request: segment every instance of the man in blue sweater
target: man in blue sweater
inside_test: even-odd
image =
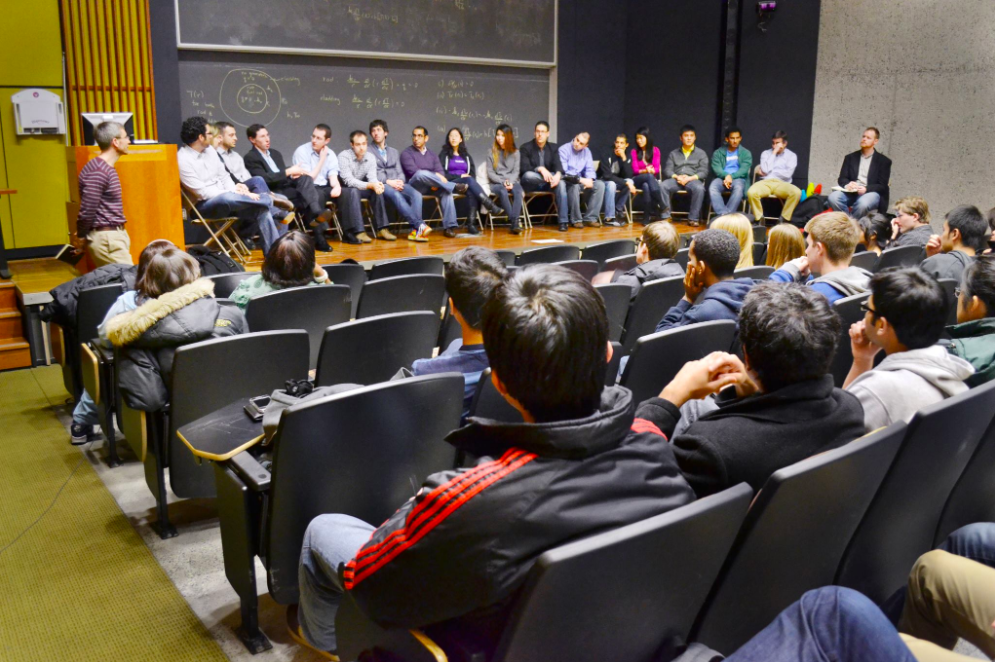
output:
[[[732,278],[741,254],[738,240],[726,230],[708,229],[696,234],[690,246],[689,259],[684,282],[685,296],[677,305],[671,308],[656,327],[655,332],[662,331],[696,323],[719,320],[737,320],[742,303],[755,281],[750,278]]]
[[[855,248],[861,237],[861,231],[856,223],[844,212],[831,212],[818,215],[810,220],[805,227],[807,244],[806,255],[786,263],[768,278],[773,282],[803,282],[825,296],[831,304],[842,298],[869,292],[871,272],[849,264]]]

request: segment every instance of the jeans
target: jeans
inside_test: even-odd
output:
[[[259,200],[253,200],[244,195],[233,192],[226,192],[206,200],[197,203],[197,209],[205,218],[218,219],[232,216],[252,222],[248,227],[243,228],[242,237],[257,227],[262,238],[264,256],[277,238],[288,232],[286,226],[276,224],[269,210],[272,203],[269,195],[260,195]]]
[[[506,213],[513,227],[517,227],[522,211],[524,196],[524,191],[521,183],[515,182],[512,186],[511,192],[501,184],[491,184],[491,189],[497,198],[497,203]]]
[[[338,648],[335,633],[335,617],[344,592],[338,573],[339,565],[349,562],[369,539],[375,527],[351,516],[338,514],[316,516],[310,523],[306,531],[302,547],[299,569],[300,600],[298,616],[302,631],[307,641],[317,648],[326,651],[334,651]]]
[[[858,219],[863,217],[873,210],[878,210],[880,203],[880,194],[873,192],[868,192],[862,195],[843,191],[834,191],[828,197],[828,202],[833,210],[847,213]]]
[[[569,204],[569,218],[574,224],[583,222],[590,223],[597,222],[603,202],[605,190],[605,182],[601,180],[594,180],[592,188],[585,188],[581,183],[571,184],[566,184]],[[581,210],[581,203],[582,199],[586,205],[586,209],[582,217]]]
[[[631,193],[627,185],[623,185],[619,189],[616,184],[616,192],[613,198],[608,196],[608,186],[609,182],[606,182],[605,207],[605,211],[606,219],[615,218],[622,219],[627,217],[627,209]],[[610,204],[614,204],[613,216],[608,216],[608,208]],[[615,184],[613,181],[609,183]]]
[[[349,187],[343,187],[338,203],[341,214],[340,222],[343,226],[343,231],[354,236],[364,231],[364,225],[362,215],[362,199],[369,200],[374,218],[373,224],[377,231],[386,227],[388,223],[385,204],[384,195],[377,195],[372,189],[360,189]]]
[[[72,417],[73,423],[85,425],[96,425],[100,424],[98,408],[92,398],[84,388],[78,402],[73,411]]]
[[[567,190],[566,183],[561,181],[554,189],[545,181],[540,173],[533,171],[522,173],[521,184],[523,191],[528,192],[542,192],[549,191],[553,192],[556,201],[558,216],[558,221],[560,225],[568,225],[568,209]]]
[[[453,199],[453,192],[456,184],[447,180],[441,180],[437,174],[422,170],[418,170],[409,180],[407,184],[418,190],[423,195],[431,195],[437,197],[442,211],[444,229],[457,227],[457,220],[455,206]]]
[[[263,178],[256,176],[248,179],[242,182],[248,189],[252,193],[269,196],[271,201],[270,210],[270,214],[276,219],[282,218],[288,213],[272,205],[272,200],[274,196]]]
[[[614,181],[604,180],[603,213],[606,221],[613,220],[616,215],[616,202],[617,186]]]
[[[392,204],[400,217],[407,221],[412,230],[417,230],[423,222],[422,215],[423,195],[411,185],[405,185],[402,190],[398,191],[389,185],[385,184],[383,198]]]
[[[724,180],[720,179],[714,179],[708,187],[712,210],[718,215],[723,215],[738,212],[744,193],[746,180],[742,179],[733,179],[731,189],[726,189],[724,185]],[[727,190],[730,192],[728,200],[724,202],[721,193]]]
[[[670,213],[669,198],[665,201],[660,188],[660,184],[655,175],[647,173],[643,173],[635,176],[633,182],[637,189],[641,189],[644,216],[655,217],[657,212],[662,213],[666,218]]]
[[[689,214],[689,221],[696,222],[700,219],[701,210],[705,195],[705,185],[699,180],[690,180],[686,186],[682,186],[675,180],[671,178],[664,181],[661,185],[661,193],[667,205],[667,212],[669,212],[670,204],[670,197],[680,190],[685,190],[689,192],[691,196],[691,200]]]

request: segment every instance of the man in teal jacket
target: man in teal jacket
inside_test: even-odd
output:
[[[742,138],[740,128],[730,127],[726,133],[725,139],[726,147],[721,147],[712,154],[711,168],[715,178],[708,187],[713,212],[720,215],[738,212],[753,164],[751,152],[741,145]],[[729,191],[729,198],[724,202],[721,194],[725,191]]]

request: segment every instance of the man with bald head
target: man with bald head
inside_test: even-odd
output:
[[[570,223],[579,229],[585,226],[600,227],[599,214],[603,203],[605,188],[605,181],[596,179],[592,154],[588,146],[591,136],[586,132],[581,132],[575,136],[571,143],[560,146],[558,153],[563,170],[563,180],[567,187],[567,193]],[[586,211],[581,215],[581,199],[586,203]],[[561,225],[560,230],[565,231],[567,226]]]

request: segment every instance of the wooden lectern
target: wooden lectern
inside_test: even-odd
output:
[[[168,239],[181,248],[185,246],[176,145],[170,144],[130,145],[128,154],[121,157],[115,166],[121,181],[124,213],[127,220],[126,228],[131,240],[131,255],[136,265],[141,252],[154,239]],[[67,206],[70,237],[75,235],[80,201],[79,196],[78,175],[85,164],[100,153],[97,146],[67,147],[68,168],[71,200]],[[93,266],[88,255],[77,267],[81,273],[92,270]]]

